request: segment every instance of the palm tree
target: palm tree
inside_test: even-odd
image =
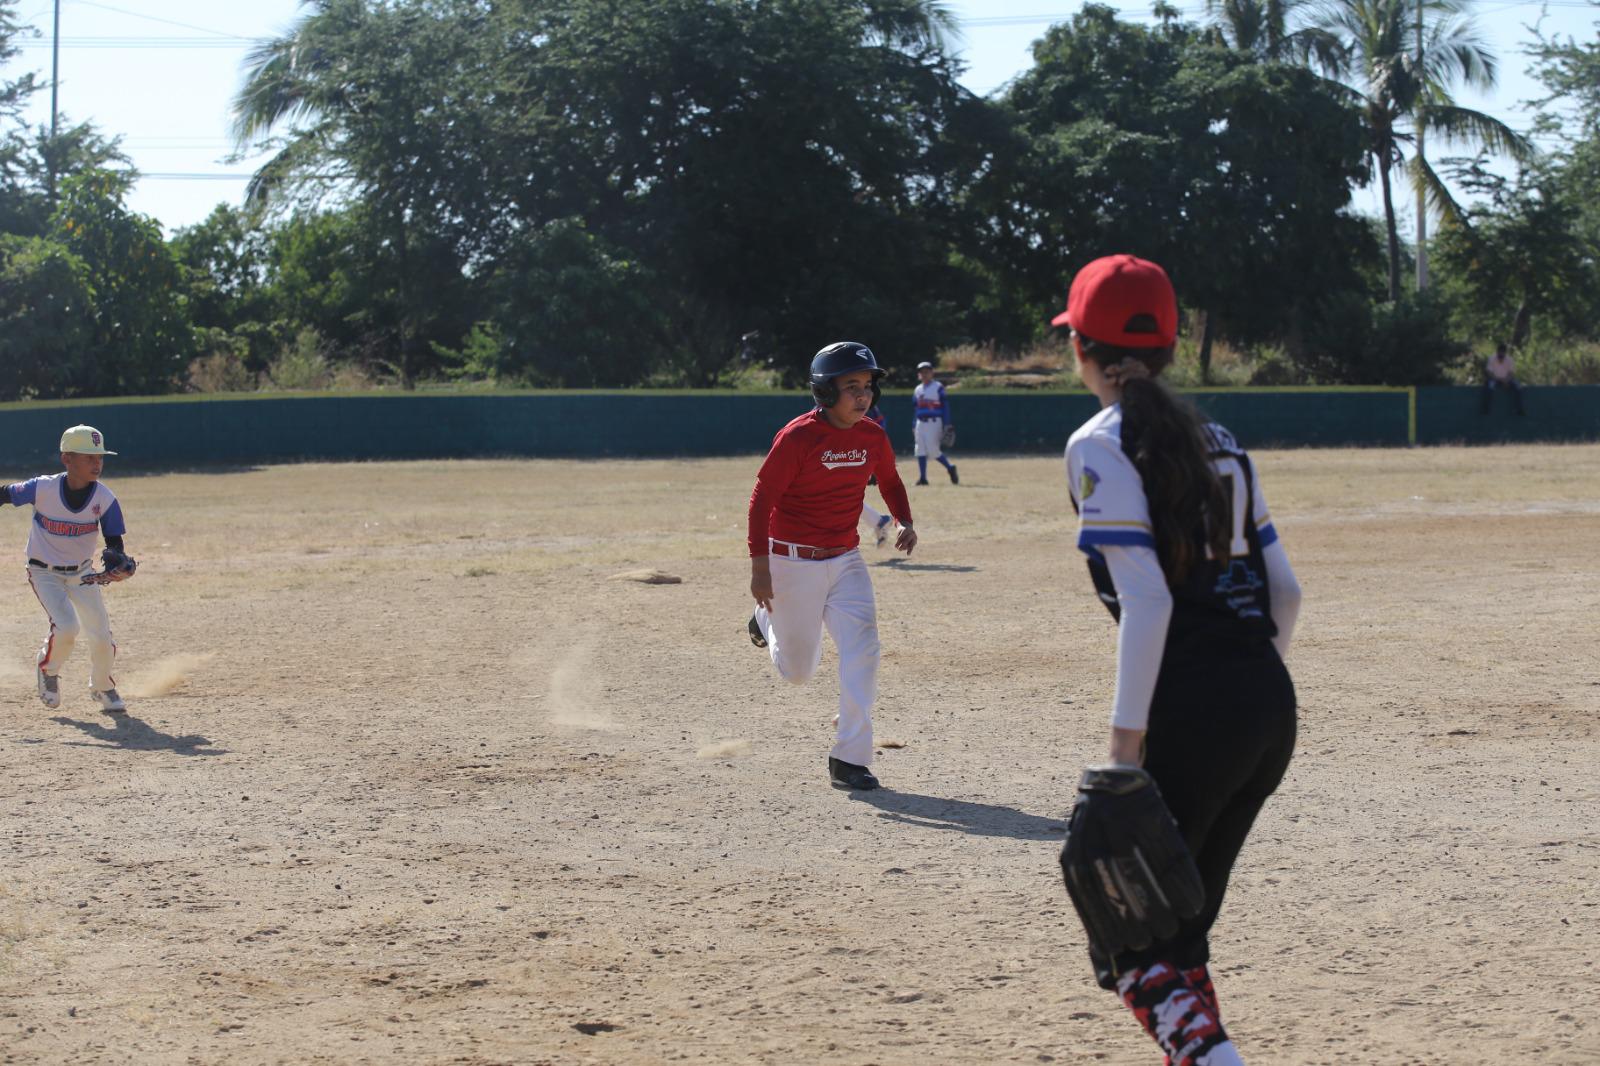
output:
[[[1531,142],[1496,118],[1456,104],[1450,90],[1459,83],[1483,90],[1496,84],[1496,59],[1466,16],[1466,0],[1329,0],[1321,25],[1344,42],[1343,60],[1324,69],[1344,79],[1362,113],[1368,141],[1367,151],[1380,180],[1388,242],[1388,285],[1390,301],[1399,299],[1399,241],[1394,212],[1391,173],[1404,166],[1422,204],[1459,220],[1461,211],[1444,183],[1419,150],[1406,159],[1406,146],[1419,145],[1424,134],[1474,150],[1486,149],[1522,160],[1532,157]],[[1419,63],[1417,25],[1421,23]]]
[[[1314,65],[1327,69],[1338,68],[1343,52],[1343,44],[1334,34],[1317,25],[1301,24],[1290,30],[1291,24],[1305,21],[1296,16],[1310,6],[1310,0],[1206,0],[1206,9],[1211,18],[1213,31],[1222,42],[1235,50],[1250,53],[1260,60]]]

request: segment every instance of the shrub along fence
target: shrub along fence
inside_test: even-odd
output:
[[[159,398],[0,405],[0,475],[4,479],[55,468],[59,435],[66,426],[86,421],[105,432],[121,466],[154,467],[316,460],[362,460],[488,456],[601,457],[710,456],[763,453],[783,422],[810,409],[807,395],[716,392],[555,391],[496,394],[389,394]],[[1194,390],[1186,394],[1249,447],[1320,446],[1395,446],[1457,442],[1600,440],[1600,385],[1526,389],[1526,416],[1515,416],[1508,396],[1496,394],[1490,414],[1480,415],[1476,388]],[[1071,431],[1097,409],[1096,400],[1082,393],[955,392],[949,394],[960,452],[1059,453]],[[888,393],[883,401],[891,435],[901,453],[910,451],[912,401],[908,393]]]

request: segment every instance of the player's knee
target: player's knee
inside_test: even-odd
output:
[[[818,662],[808,660],[796,661],[791,657],[784,655],[781,646],[779,652],[774,658],[774,664],[781,678],[791,685],[800,686],[805,684],[812,678],[818,667]]]
[[[55,622],[53,633],[57,642],[72,642],[80,635],[81,625],[75,620],[70,622]]]
[[[814,675],[817,667],[813,664],[790,664],[779,661],[777,665],[780,676],[785,682],[798,687],[807,684]]]

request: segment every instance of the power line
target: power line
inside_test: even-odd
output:
[[[79,49],[236,49],[251,46],[259,42],[260,38],[237,36],[225,38],[203,38],[188,36],[159,37],[151,36],[139,36],[67,37],[60,38],[61,47]],[[50,47],[50,42],[37,39],[12,41],[13,46],[23,49]]]
[[[139,171],[137,177],[141,180],[221,181],[248,181],[254,179],[256,175],[252,174],[214,174],[195,172],[159,172]]]
[[[70,0],[70,2],[109,11],[143,20],[175,26],[221,37],[236,37],[237,35],[192,24],[158,17],[124,9],[92,0]]]

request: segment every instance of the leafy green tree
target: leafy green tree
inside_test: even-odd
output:
[[[433,368],[432,342],[455,340],[477,316],[451,303],[462,292],[462,275],[492,229],[483,148],[494,143],[498,114],[518,102],[497,97],[501,68],[488,35],[487,5],[461,0],[368,1],[364,0],[310,0],[307,13],[286,35],[263,44],[248,58],[245,84],[235,100],[234,136],[241,146],[276,142],[280,151],[255,175],[253,194],[281,204],[358,205],[372,232],[365,244],[367,289],[384,292],[388,300],[368,324],[383,324],[388,334],[365,333],[407,388]]]
[[[1288,353],[1309,384],[1411,385],[1443,383],[1446,369],[1467,355],[1467,346],[1451,338],[1448,307],[1434,292],[1403,294],[1399,301],[1375,301],[1361,293],[1349,290],[1324,296],[1308,325],[1306,340]]]
[[[88,270],[83,262],[59,244],[42,238],[0,234],[0,401],[32,397],[51,399],[68,394],[74,380],[83,377],[91,356],[93,299]]]
[[[1483,90],[1495,86],[1496,58],[1465,16],[1467,0],[1330,0],[1322,27],[1345,41],[1345,58],[1331,69],[1335,75],[1349,78],[1364,120],[1367,154],[1380,181],[1388,243],[1388,299],[1398,301],[1400,289],[1400,249],[1393,202],[1392,171],[1405,166],[1414,188],[1424,195],[1430,208],[1455,218],[1461,211],[1444,182],[1422,154],[1413,152],[1408,162],[1406,152],[1423,133],[1434,143],[1488,150],[1526,161],[1533,152],[1527,139],[1496,118],[1457,104],[1451,92],[1458,83]],[[1419,11],[1422,22],[1421,57],[1417,54],[1416,27]]]
[[[1592,332],[1600,318],[1600,247],[1585,238],[1579,227],[1581,209],[1563,186],[1560,172],[1543,167],[1523,171],[1514,182],[1487,170],[1482,157],[1456,169],[1456,181],[1482,198],[1439,232],[1437,244],[1441,270],[1461,292],[1459,315],[1475,335],[1503,338],[1516,348],[1526,344],[1536,316],[1549,316],[1556,332],[1569,336]]]
[[[177,231],[169,242],[173,253],[188,275],[187,312],[193,325],[216,339],[213,343],[238,355],[246,371],[259,372],[265,370],[290,331],[276,319],[275,295],[270,274],[272,234],[253,213],[221,203],[204,221]]]
[[[982,140],[962,134],[981,129],[989,110],[958,85],[939,6],[902,0],[814,0],[808,3],[703,2],[696,0],[522,4],[512,58],[520,95],[542,105],[507,143],[517,157],[563,168],[560,180],[529,182],[518,215],[539,223],[580,216],[596,239],[628,253],[661,288],[652,291],[667,373],[693,385],[711,382],[737,350],[739,337],[754,330],[793,375],[822,343],[846,334],[875,342],[894,360],[927,353],[960,326],[962,276],[946,252],[957,231],[956,195],[982,163]]]
[[[1356,269],[1369,244],[1366,228],[1347,211],[1351,184],[1362,172],[1358,118],[1307,69],[1257,60],[1219,45],[1209,36],[1181,23],[1153,29],[1122,22],[1110,8],[1090,4],[1068,23],[1053,27],[1034,47],[1034,67],[1015,81],[1006,98],[1024,152],[982,186],[982,195],[997,223],[994,260],[1014,265],[1006,287],[1026,295],[1037,322],[1047,317],[1041,310],[1062,300],[1068,278],[1088,260],[1112,252],[1132,252],[1166,265],[1185,304],[1202,312],[1220,334],[1245,343],[1293,336],[1322,293],[1361,287]]]
[[[1211,28],[1229,47],[1252,55],[1263,61],[1336,66],[1342,61],[1343,46],[1338,38],[1321,27],[1310,23],[1307,18],[1312,7],[1310,0],[1206,0],[1206,10],[1211,19]]]
[[[1539,129],[1558,143],[1550,153],[1549,172],[1562,197],[1578,213],[1573,224],[1579,239],[1590,249],[1600,248],[1600,24],[1594,37],[1586,42],[1541,37],[1530,51],[1534,61],[1532,71],[1547,90],[1538,123]],[[1600,325],[1591,325],[1590,336],[1600,333]]]
[[[490,371],[486,376],[505,382],[539,386],[612,387],[639,384],[656,366],[664,343],[659,324],[668,319],[652,301],[651,294],[667,291],[623,250],[590,233],[581,220],[571,219],[550,223],[510,253],[494,280],[494,329],[489,335],[479,331],[475,365]],[[492,354],[486,350],[490,339],[496,342]]]
[[[119,395],[159,393],[173,389],[193,350],[194,338],[183,305],[184,276],[153,219],[130,212],[124,204],[128,177],[105,171],[95,171],[68,178],[61,187],[61,200],[51,221],[51,237],[81,263],[93,299],[91,327],[86,341],[93,358],[76,365],[65,391],[73,395]]]

